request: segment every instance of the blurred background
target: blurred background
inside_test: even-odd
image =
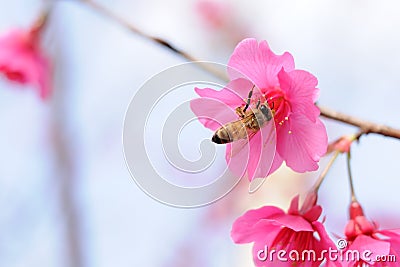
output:
[[[196,209],[181,209],[169,207],[150,198],[137,187],[130,176],[125,164],[122,146],[122,128],[124,115],[130,100],[140,86],[153,75],[185,60],[160,46],[132,33],[79,1],[55,1],[43,43],[56,65],[53,96],[47,101],[40,100],[34,90],[0,77],[0,266],[145,266],[156,267],[211,266],[252,266],[251,245],[236,245],[229,239],[232,222],[247,210],[269,204],[287,207],[291,197],[308,189],[319,173],[295,174],[284,167],[266,181],[262,189],[253,195],[247,195],[247,181],[243,181],[226,197],[212,205]],[[135,0],[97,1],[144,31],[163,38],[201,59],[226,63],[236,44],[247,36],[267,40],[275,53],[291,52],[298,68],[308,70],[318,77],[320,92],[319,103],[349,114],[400,128],[399,86],[400,82],[400,34],[399,1],[263,1],[193,0],[187,1]],[[400,227],[399,205],[400,141],[375,135],[363,136],[353,148],[352,164],[356,193],[368,216],[384,228]],[[340,156],[320,190],[320,202],[323,206],[328,232],[341,236],[347,219],[347,208],[350,197],[344,156]],[[0,1],[0,32],[16,27],[28,28],[48,3],[37,0]],[[355,128],[324,119],[330,139],[356,132]],[[322,159],[321,166],[327,164],[327,159]]]

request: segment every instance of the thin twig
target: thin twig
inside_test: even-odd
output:
[[[329,161],[327,165],[320,175],[318,179],[313,187],[314,188],[310,191],[318,192],[319,189],[322,183],[330,169],[340,153],[339,151],[336,151]]]
[[[59,187],[58,195],[60,208],[60,220],[62,221],[64,229],[64,239],[62,244],[66,254],[65,257],[66,266],[80,267],[85,265],[84,258],[84,245],[82,241],[84,234],[82,222],[80,201],[78,197],[78,185],[79,179],[77,171],[77,166],[76,153],[74,150],[74,136],[71,134],[68,115],[69,103],[69,95],[68,84],[65,73],[66,58],[63,52],[64,51],[63,42],[56,38],[55,49],[54,53],[57,55],[57,61],[54,61],[54,76],[53,85],[55,89],[52,97],[51,110],[52,119],[51,124],[52,137],[53,141],[55,172],[53,178],[57,180]],[[60,26],[56,23],[56,27]]]
[[[187,60],[187,61],[196,63],[200,67],[206,71],[221,79],[222,80],[227,81],[228,77],[226,73],[215,67],[215,68],[208,62],[200,60],[184,51],[178,48],[174,45],[167,41],[163,39],[158,37],[152,36],[142,31],[133,25],[123,18],[119,16],[104,6],[95,1],[89,0],[80,0],[85,3],[92,8],[102,14],[118,23],[129,31],[134,33],[144,38],[152,41],[156,43]]]
[[[375,123],[368,121],[342,113],[336,111],[329,108],[318,105],[322,116],[331,119],[355,126],[361,129],[359,136],[364,134],[373,133],[382,135],[395,138],[400,139],[400,129],[396,129],[385,125]]]
[[[167,41],[161,38],[152,36],[142,31],[124,19],[98,3],[91,0],[80,0],[100,13],[115,21],[132,32],[144,38],[155,42],[172,52],[182,57],[190,62],[195,62],[202,68],[210,73],[223,80],[228,80],[226,73],[222,73],[217,69],[212,67],[211,65],[201,61]],[[396,129],[385,125],[378,124],[364,120],[342,113],[336,111],[329,108],[318,105],[322,116],[328,118],[358,127],[362,132],[360,136],[364,134],[373,133],[383,135],[389,137],[400,139],[400,129]]]
[[[351,161],[351,154],[350,150],[347,154],[347,165],[349,181],[351,193],[351,201],[353,202],[357,201],[355,194],[354,186],[353,181],[353,177],[352,177],[350,161]]]

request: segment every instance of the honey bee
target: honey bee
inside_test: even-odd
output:
[[[249,109],[251,98],[253,93],[254,85],[249,93],[248,97],[247,102],[244,108],[240,107],[236,107],[236,113],[239,115],[240,119],[228,123],[222,126],[216,130],[212,138],[212,142],[219,144],[224,144],[234,142],[243,139],[247,139],[249,136],[249,139],[256,133],[265,125],[271,121],[273,117],[273,113],[266,102],[262,104],[260,100],[258,100],[255,109]]]

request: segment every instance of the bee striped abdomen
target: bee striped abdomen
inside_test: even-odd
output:
[[[272,112],[267,105],[263,104],[262,105],[258,104],[256,109],[248,109],[246,112],[238,107],[236,110],[237,114],[242,118],[236,121],[230,122],[224,125],[217,129],[212,138],[212,142],[219,144],[224,144],[229,143],[243,139],[250,138],[256,133],[267,123],[272,120],[273,116]]]
[[[215,134],[213,135],[212,140],[215,143],[220,144],[224,144],[247,138],[247,133],[246,126],[240,121],[236,121],[234,122],[230,122],[216,130]]]

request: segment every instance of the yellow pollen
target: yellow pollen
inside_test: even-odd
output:
[[[289,129],[288,134],[292,134],[292,131],[290,130]]]
[[[283,123],[282,121],[278,123],[280,124],[278,125],[281,125],[282,127]]]
[[[288,117],[286,115],[285,120],[288,120]]]

